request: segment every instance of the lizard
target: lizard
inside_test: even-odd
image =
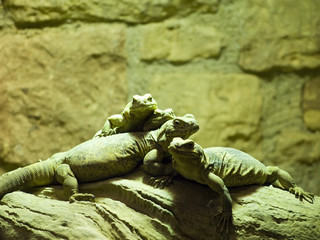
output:
[[[6,194],[13,191],[28,189],[40,186],[46,186],[54,184],[62,184],[66,197],[68,197],[70,202],[79,201],[94,201],[94,195],[86,193],[79,193],[78,182],[82,183],[96,181],[113,177],[118,177],[130,172],[142,163],[147,173],[157,176],[158,174],[171,171],[170,164],[163,161],[165,158],[169,158],[168,147],[173,138],[178,136],[183,138],[187,138],[198,130],[199,126],[196,120],[192,114],[187,114],[182,117],[177,117],[164,123],[160,129],[146,132],[138,132],[124,133],[98,138],[93,138],[78,145],[65,152],[56,153],[46,160],[35,163],[6,173],[0,177],[0,199]]]
[[[154,130],[158,128],[164,123],[169,120],[173,119],[176,117],[172,109],[170,108],[163,110],[158,109],[154,110],[154,111],[150,117],[147,120],[143,126],[143,131],[147,131]]]
[[[134,95],[132,99],[125,107],[121,114],[115,114],[107,118],[107,119],[101,130],[96,133],[94,137],[102,137],[115,134],[127,132],[140,131],[142,130],[143,125],[146,121],[153,113],[157,108],[157,103],[154,99],[151,94],[148,93],[142,96],[138,95]]]
[[[303,199],[313,204],[314,198],[314,194],[305,191],[300,187],[298,187],[289,173],[275,166],[266,166],[260,161],[248,154],[237,149],[224,147],[211,147],[203,149],[200,145],[189,139],[184,140],[178,137],[173,139],[168,148],[169,152],[172,156],[172,166],[174,170],[185,178],[208,186],[214,191],[219,194],[222,210],[217,227],[222,231],[227,231],[232,223],[232,200],[229,192],[228,187],[242,186],[255,184],[258,185],[270,184],[288,191],[293,194],[302,201]]]

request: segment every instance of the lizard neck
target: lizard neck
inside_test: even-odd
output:
[[[163,151],[168,153],[168,147],[173,139],[173,137],[168,137],[163,130],[161,130],[161,128],[150,132],[156,144],[160,146]]]
[[[146,133],[142,139],[138,141],[137,142],[138,151],[140,152],[142,156],[144,156],[151,150],[158,147],[157,141],[152,132],[146,132]]]

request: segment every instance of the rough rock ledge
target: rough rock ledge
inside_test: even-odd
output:
[[[155,189],[146,183],[150,180],[140,169],[122,178],[115,178],[94,183],[82,184],[81,191],[93,193],[96,197],[96,203],[82,202],[70,203],[63,200],[62,186],[57,186],[35,189],[32,193],[16,192],[5,195],[0,202],[0,239],[122,239],[195,239],[199,240],[222,239],[320,239],[320,199],[316,196],[314,204],[301,202],[288,192],[268,186],[253,186],[230,189],[233,201],[234,226],[229,234],[220,234],[216,229],[217,220],[214,216],[219,212],[219,203],[217,195],[207,187],[184,179],[176,179],[173,184],[164,189]],[[213,203],[209,208],[206,204],[213,198]]]

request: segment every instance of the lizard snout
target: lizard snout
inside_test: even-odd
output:
[[[176,138],[173,139],[168,148],[170,149],[168,150],[174,150],[172,149],[178,150],[182,150],[180,151],[186,150],[190,150],[194,148],[194,144],[196,144],[191,140],[190,139],[184,140],[181,138],[176,137]]]

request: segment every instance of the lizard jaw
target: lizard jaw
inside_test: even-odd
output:
[[[182,155],[185,157],[189,156],[192,157],[198,157],[199,155],[195,149],[195,145],[194,141],[190,140],[191,139],[184,140],[181,138],[176,138],[178,137],[174,138],[168,147],[169,153],[173,155]]]

